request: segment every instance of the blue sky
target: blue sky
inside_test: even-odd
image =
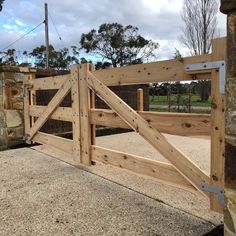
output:
[[[178,38],[181,33],[181,28],[183,24],[180,16],[180,12],[182,8],[182,0],[131,0],[127,1],[123,0],[116,1],[106,0],[95,0],[91,1],[73,0],[58,1],[48,0],[49,12],[64,42],[60,41],[51,21],[49,26],[50,32],[50,41],[56,48],[60,48],[64,46],[78,45],[81,33],[85,33],[103,23],[119,22],[125,25],[130,24],[138,26],[142,35],[157,41],[160,45],[156,59],[161,59],[172,58],[176,47],[185,55],[188,51],[179,43]],[[44,20],[44,1],[38,0],[5,0],[2,11],[0,14],[0,50],[40,23]],[[38,29],[11,47],[13,47],[20,51],[29,50],[44,43],[44,25],[41,25]],[[216,36],[225,36],[226,30],[226,20],[224,14],[218,13],[217,17],[218,21],[218,27]]]

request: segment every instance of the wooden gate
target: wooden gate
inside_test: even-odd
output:
[[[39,79],[34,79],[29,76],[24,79],[24,106],[25,128],[25,138],[28,143],[34,142],[42,144],[46,147],[60,153],[60,159],[75,165],[81,164],[91,165],[92,161],[114,165],[142,174],[153,177],[162,182],[192,191],[198,191],[210,198],[211,210],[222,211],[223,179],[224,143],[224,95],[220,93],[220,71],[218,67],[205,68],[207,62],[223,60],[225,55],[222,49],[225,39],[218,39],[213,44],[213,54],[183,58],[179,60],[171,60],[98,71],[93,71],[90,64],[73,65],[70,75],[50,77]],[[211,115],[167,113],[135,111],[116,95],[106,86],[111,85],[138,84],[157,82],[192,80],[212,79],[212,111]],[[116,151],[97,146],[95,133],[96,125],[100,125],[112,127],[131,128],[139,134],[167,159],[170,164],[160,162],[146,158]],[[166,139],[162,133],[189,136],[199,136],[206,135],[211,136],[211,171],[210,176],[204,172],[183,153]],[[73,136],[72,140],[41,132],[41,128],[48,119],[72,122]],[[48,90],[57,88],[57,92],[47,106],[38,106],[34,98],[36,90]],[[94,99],[95,94],[101,98],[111,109],[96,109]],[[60,104],[70,91],[72,103],[71,107],[61,107]],[[188,65],[199,63],[204,67],[188,71]]]

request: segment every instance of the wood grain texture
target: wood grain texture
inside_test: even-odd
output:
[[[193,185],[200,191],[205,195],[209,196],[209,194],[205,192],[203,193],[200,187],[201,183],[209,183],[210,179],[208,175],[202,171],[199,167],[180,151],[166,140],[166,138],[125,103],[91,73],[89,73],[88,81],[89,87],[115,111],[129,126],[137,132],[145,139],[155,148],[167,159],[171,162],[176,169]]]
[[[70,107],[57,107],[50,117],[50,119],[52,119],[56,120],[72,122],[73,121],[72,112],[72,108]],[[30,116],[33,116],[38,117],[42,115],[44,111],[47,106],[31,105],[29,107],[29,112]]]
[[[87,80],[88,78],[89,64],[85,63],[87,64],[83,64],[79,65],[79,91],[80,111],[80,129],[81,155],[81,163],[85,165],[91,165],[91,159],[90,148],[92,139],[91,136],[91,128],[89,120],[89,115],[90,105],[89,101],[90,97],[88,85]]]
[[[73,160],[79,163],[81,162],[81,157],[80,152],[81,154],[80,145],[80,107],[79,84],[79,65],[74,65],[71,70],[71,91],[72,109],[71,107],[72,113],[72,122],[73,142]]]
[[[211,124],[210,126],[211,119],[210,115],[193,114],[181,113],[154,112],[142,112],[136,112],[151,125],[155,128],[159,130],[160,132],[165,133],[176,135],[187,136],[210,136],[211,128]],[[111,127],[124,128],[126,129],[131,127],[119,117],[116,112],[106,109],[91,109],[90,122],[93,124],[106,126]]]
[[[71,75],[69,74],[67,75],[63,75],[47,77],[33,80],[32,83],[34,90],[47,90],[56,89],[60,89],[60,88],[65,82],[66,81],[70,79]]]
[[[141,64],[109,69],[99,70],[93,72],[94,76],[100,80],[103,83],[108,86],[115,85],[138,84],[143,84],[172,81],[180,81],[196,79],[211,79],[210,75],[203,72],[199,75],[193,76],[185,72],[185,66],[188,64],[207,62],[212,60],[212,56],[209,54],[205,55],[190,57],[183,58],[183,60],[168,60],[150,63]]]
[[[185,189],[196,192],[197,190],[181,175],[176,170],[171,164],[161,162],[142,157],[122,152],[116,151],[93,145],[92,148],[92,160],[101,162],[105,164],[109,164],[118,167],[126,169],[138,174],[141,174],[147,176],[152,177],[161,182],[163,182],[173,186]]]
[[[212,70],[212,83],[211,87],[212,105],[212,110],[211,115],[212,119],[211,124],[211,184],[221,189],[224,189],[224,172],[225,150],[225,145],[224,141],[225,133],[225,100],[224,95],[220,94],[219,87],[219,74],[217,70]],[[223,208],[219,205],[218,196],[215,194],[210,194],[210,205],[211,209],[222,213]]]

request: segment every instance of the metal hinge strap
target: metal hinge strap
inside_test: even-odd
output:
[[[226,71],[226,65],[225,61],[221,60],[223,61],[217,61],[209,62],[205,63],[191,64],[186,65],[185,69],[187,72],[203,70],[215,69],[219,69],[219,75],[220,83],[219,87],[220,89],[220,93],[223,94],[225,93],[225,89]]]
[[[33,85],[29,83],[24,83],[23,88],[23,96],[26,97],[27,95],[28,89],[34,88],[33,87]]]
[[[204,183],[202,184],[201,184],[200,188],[204,191],[205,191],[216,194],[218,197],[219,204],[222,206],[224,206],[224,190],[217,187],[209,184]]]

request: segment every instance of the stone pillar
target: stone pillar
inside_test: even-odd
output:
[[[36,70],[34,69],[18,67],[5,66],[1,66],[0,69],[0,151],[16,145],[23,143],[24,128],[23,109],[23,79],[25,74],[35,74]]]
[[[226,203],[224,213],[225,235],[236,235],[236,0],[221,0],[221,12],[227,14],[227,67],[226,90],[226,126],[225,149],[225,193]]]

